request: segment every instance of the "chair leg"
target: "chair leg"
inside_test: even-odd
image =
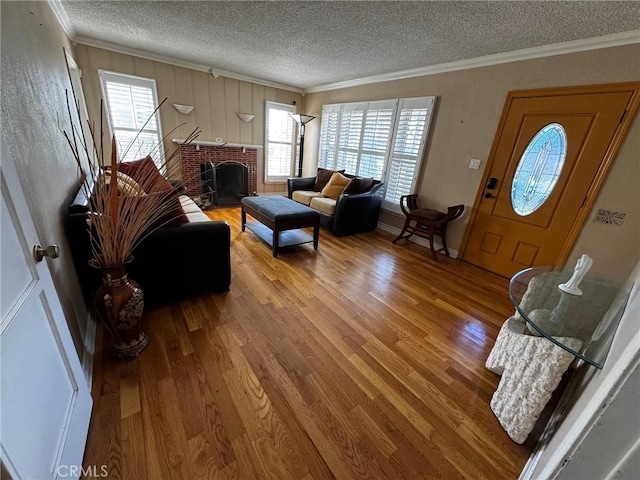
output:
[[[437,256],[437,254],[434,247],[434,237],[435,233],[433,229],[434,228],[429,228],[429,240],[431,252],[433,257],[434,261],[438,261]]]
[[[394,244],[396,244],[398,240],[402,239],[403,235],[405,234],[409,226],[411,220],[410,219],[406,219],[403,227],[400,233],[392,242]]]
[[[446,242],[446,225],[442,232],[441,237],[443,248],[445,255],[448,257],[451,255],[449,254]]]

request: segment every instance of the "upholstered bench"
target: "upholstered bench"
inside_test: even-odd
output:
[[[313,241],[314,250],[317,250],[319,237],[320,217],[317,211],[282,196],[249,196],[241,199],[242,231],[247,227],[257,235],[272,246],[273,252],[273,257],[278,257],[278,248],[306,243]],[[299,230],[307,227],[314,227],[313,237]],[[263,225],[256,222],[247,223],[246,218],[247,213]]]

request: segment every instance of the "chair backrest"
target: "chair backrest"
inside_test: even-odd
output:
[[[446,221],[449,221],[454,220],[460,216],[461,216],[464,210],[464,205],[460,204],[461,205],[457,205],[448,207],[446,218]]]

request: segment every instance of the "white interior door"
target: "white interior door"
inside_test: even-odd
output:
[[[0,430],[1,458],[3,466],[14,479],[75,478],[80,474],[92,406],[92,400],[46,261],[36,262],[32,252],[34,245],[39,243],[13,163],[3,147],[1,162],[1,202],[0,367]]]

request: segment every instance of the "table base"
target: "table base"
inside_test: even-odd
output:
[[[495,345],[486,361],[486,368],[502,376],[490,404],[492,410],[507,433],[516,443],[522,444],[534,427],[536,422],[575,356],[554,344],[544,337],[538,337],[524,334],[526,328],[524,319],[513,316],[509,318],[502,326]],[[578,339],[566,337],[558,337],[559,341],[575,350],[579,349],[582,342]]]

